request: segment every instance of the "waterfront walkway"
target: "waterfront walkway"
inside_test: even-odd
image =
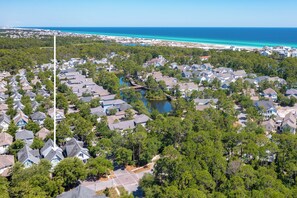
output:
[[[134,86],[124,87],[120,88],[120,90],[131,89],[148,89],[146,87],[139,85]]]
[[[120,90],[129,89],[148,89],[148,88],[142,85],[137,84],[130,76],[128,79],[131,85],[131,86],[120,88]]]

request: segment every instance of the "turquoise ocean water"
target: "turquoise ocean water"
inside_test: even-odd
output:
[[[154,27],[150,28],[130,27],[69,27],[36,27],[34,28],[42,29],[57,30],[63,32],[86,34],[113,36],[117,36],[137,38],[157,39],[161,40],[185,42],[198,43],[239,46],[259,47],[268,46],[282,46],[297,47],[297,28],[158,28]]]

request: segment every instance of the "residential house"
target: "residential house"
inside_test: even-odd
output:
[[[44,140],[51,132],[47,129],[44,127],[42,128],[35,134],[36,136],[37,137],[41,139],[42,140]]]
[[[88,97],[81,97],[80,101],[81,101],[85,103],[90,103],[92,101],[92,97],[90,96],[86,96]]]
[[[268,119],[270,120],[265,121],[261,124],[264,128],[267,134],[268,133],[275,132],[276,130],[276,124],[274,120],[272,119]]]
[[[33,101],[35,100],[36,94],[34,92],[30,91],[28,91],[25,95],[30,97],[30,100]]]
[[[198,80],[200,80],[200,82],[206,81],[207,82],[211,82],[215,77],[214,73],[211,71],[204,71],[200,72],[198,76]]]
[[[14,123],[19,127],[21,128],[27,125],[27,124],[29,120],[28,116],[26,115],[21,111],[19,111],[13,119]]]
[[[246,70],[236,70],[238,71],[234,71],[233,74],[235,79],[243,78],[247,77],[247,75],[245,71]]]
[[[31,102],[32,110],[35,111],[36,111],[39,106],[39,103],[35,100]]]
[[[182,95],[182,97],[188,97],[194,90],[198,90],[199,89],[197,84],[193,83],[194,82],[191,82],[187,83],[179,83],[178,86],[179,84],[179,89]]]
[[[135,115],[134,117],[134,121],[135,125],[142,125],[144,128],[146,124],[149,120],[151,120],[147,115],[143,114],[139,115]]]
[[[135,128],[135,124],[134,120],[126,120],[128,121],[123,121],[114,123],[108,124],[109,129],[112,130],[117,130],[121,131],[129,129],[133,129]]]
[[[201,65],[200,66],[198,69],[198,70],[203,71],[212,71],[213,67],[210,63],[205,63]]]
[[[104,107],[98,106],[100,107],[92,108],[90,110],[92,115],[97,115],[98,117],[105,116],[106,116],[106,114],[103,108]]]
[[[70,157],[76,157],[80,159],[84,162],[86,162],[90,157],[90,155],[88,149],[83,147],[83,142],[81,141],[76,140],[75,138],[72,138],[68,141],[67,141],[64,147],[64,150],[65,156]]]
[[[16,132],[15,137],[16,140],[21,140],[25,142],[27,144],[25,145],[31,146],[31,145],[33,142],[34,137],[34,133],[32,131],[26,130],[20,130]]]
[[[259,53],[263,56],[266,56],[267,57],[271,55],[273,53],[271,51],[265,50],[263,51],[262,51]]]
[[[196,98],[195,100],[194,98],[194,103],[196,106],[196,110],[202,111],[208,108],[213,107],[211,108],[216,108],[216,104],[218,103],[218,99],[202,99]]]
[[[0,93],[4,95],[4,94],[7,90],[6,85],[6,83],[3,83],[6,81],[1,81],[0,84]]]
[[[50,97],[49,91],[48,93],[46,90],[42,89],[38,91],[38,94],[46,98],[49,97]]]
[[[297,133],[296,132],[296,116],[291,112],[287,114],[284,119],[282,123],[280,128],[281,130],[281,132],[287,131],[293,134]]]
[[[257,81],[254,79],[250,78],[246,78],[243,80],[247,82],[251,85],[256,85],[257,87]]]
[[[0,92],[0,103],[3,103],[8,99],[8,95],[4,94]]]
[[[0,113],[6,113],[8,110],[9,109],[7,104],[1,103],[0,106]]]
[[[13,98],[13,101],[17,102],[15,101],[20,101],[22,97],[22,95],[20,93],[16,92],[15,91],[11,97]]]
[[[254,104],[266,119],[267,119],[274,115],[275,116],[277,116],[277,111],[272,101],[269,101],[261,100],[259,101],[255,101]]]
[[[121,103],[119,110],[120,111],[125,111],[129,109],[132,109],[132,106],[130,104],[126,103],[122,104]]]
[[[161,72],[152,72],[151,76],[157,81],[159,81],[163,79],[163,76]]]
[[[1,132],[0,135],[0,155],[3,154],[7,153],[8,151],[9,146],[13,143],[13,138],[10,134],[3,132]]]
[[[9,116],[4,113],[3,112],[0,116],[0,129],[2,129],[2,131],[7,131],[7,130],[9,126],[11,121]]]
[[[226,73],[230,74],[233,73],[233,69],[224,67],[220,67],[213,69],[213,72],[219,74],[228,74]]]
[[[108,198],[104,195],[99,195],[93,190],[92,189],[82,185],[80,185],[75,188],[66,192],[64,192],[61,194],[56,197],[58,198]]]
[[[182,77],[187,78],[192,78],[193,77],[193,73],[190,71],[183,71],[182,73]]]
[[[0,155],[0,176],[5,177],[6,177],[10,176],[11,170],[15,162],[14,161],[14,156],[12,155]]]
[[[170,64],[170,68],[174,69],[178,69],[178,64],[175,62]]]
[[[35,79],[31,80],[31,84],[34,85],[38,84],[36,83],[41,83],[39,79],[38,80],[38,76],[34,76],[34,78]]]
[[[57,122],[61,122],[64,118],[65,120],[64,110],[60,109],[56,109],[56,118]],[[54,116],[54,109],[52,108],[50,108],[47,113],[48,113],[48,114],[53,120]]]
[[[201,56],[199,57],[201,61],[206,61],[212,56]]]
[[[41,125],[45,124],[44,123],[44,119],[45,121],[46,117],[45,113],[39,111],[34,113],[30,116],[32,120],[33,121],[38,124]]]
[[[288,89],[285,94],[285,96],[289,97],[293,97],[297,98],[297,89]]]
[[[39,150],[37,149],[34,150],[32,149],[27,145],[25,145],[17,154],[18,161],[23,164],[25,168],[29,168],[30,167],[34,164],[38,164],[40,161],[40,157]]]
[[[113,100],[103,101],[102,104],[103,107],[105,112],[107,112],[107,108],[108,109],[111,107],[113,107],[117,109],[118,110],[120,109],[120,105],[123,104],[127,103],[126,102],[120,99],[117,99]]]
[[[10,72],[7,72],[5,71],[0,73],[0,78],[4,78],[9,77],[11,76]]]
[[[33,90],[33,87],[28,84],[28,80],[27,83],[23,84],[22,85],[22,89],[25,91],[29,91]]]
[[[104,101],[114,100],[116,96],[115,94],[112,94],[108,95],[100,97],[101,102]]]
[[[258,87],[259,83],[266,81],[268,81],[269,77],[270,76],[261,76],[257,77],[253,80],[255,80],[254,82]]]
[[[263,95],[264,97],[270,99],[268,100],[277,101],[277,92],[275,91],[271,88],[266,88],[268,89],[263,90]]]
[[[160,55],[156,58],[154,58],[149,61],[146,62],[146,64],[145,62],[143,66],[146,67],[153,65],[153,66],[157,67],[164,66],[166,64],[167,60],[161,55]]]
[[[15,101],[13,106],[14,110],[18,111],[22,111],[25,107],[21,102],[22,101]]]
[[[291,53],[291,57],[297,58],[297,50],[296,50]]]
[[[60,161],[64,159],[63,152],[63,150],[57,146],[55,146],[55,144],[50,138],[44,145],[41,149],[40,152],[42,157],[50,161],[52,165],[52,167],[55,167]]]
[[[277,77],[269,77],[268,80],[269,82],[273,82],[274,84],[280,88],[282,88],[280,87],[287,84],[286,80],[285,80],[282,78],[275,76]]]

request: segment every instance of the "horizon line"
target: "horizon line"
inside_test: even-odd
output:
[[[297,26],[295,27],[290,27],[272,26],[18,26],[14,27],[10,27],[11,28],[297,28]]]

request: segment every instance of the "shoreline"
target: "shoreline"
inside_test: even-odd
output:
[[[207,39],[201,39],[196,41],[186,38],[164,37],[160,36],[159,38],[155,38],[152,36],[140,35],[136,35],[120,34],[114,35],[106,33],[94,32],[79,32],[63,30],[57,30],[42,28],[1,28],[8,30],[19,30],[40,32],[44,32],[53,34],[55,33],[59,35],[66,36],[94,37],[96,37],[104,41],[113,41],[117,43],[129,45],[130,44],[156,46],[178,47],[189,48],[197,48],[207,50],[215,49],[216,50],[239,50],[254,51],[258,51],[268,46],[270,47],[281,46],[274,44],[260,46],[236,45],[227,44],[215,43],[215,40]],[[229,42],[227,41],[218,41],[219,42]],[[239,43],[245,41],[238,41]],[[235,41],[229,41],[232,42],[237,42]],[[177,40],[182,39],[184,40]]]
[[[172,39],[166,38],[149,38],[150,36],[146,37],[134,35],[135,36],[129,35],[111,35],[102,33],[89,33],[73,32],[57,30],[43,29],[34,29],[37,30],[55,31],[59,32],[73,35],[84,36],[84,35],[91,36],[96,36],[102,38],[104,39],[102,40],[112,40],[118,43],[125,44],[133,44],[133,43],[137,44],[161,46],[175,47],[194,48],[198,48],[206,50],[214,49],[219,50],[232,50],[232,47],[243,50],[252,51],[259,50],[263,48],[264,46],[263,47],[245,46],[237,45],[219,44],[203,42],[185,41],[180,41]]]

